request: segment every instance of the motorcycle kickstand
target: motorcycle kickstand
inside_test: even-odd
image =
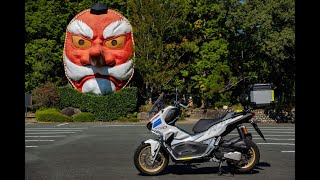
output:
[[[219,170],[218,174],[220,177],[223,173],[224,172],[233,176],[235,175],[223,169],[222,166],[223,161],[220,161],[219,164]]]

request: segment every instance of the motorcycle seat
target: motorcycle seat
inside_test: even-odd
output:
[[[195,133],[199,133],[207,130],[212,126],[216,124],[226,120],[232,117],[233,117],[234,113],[235,112],[227,112],[227,113],[222,116],[222,117],[211,119],[200,119],[194,126],[192,130]]]

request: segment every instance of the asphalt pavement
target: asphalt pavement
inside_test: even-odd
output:
[[[253,134],[253,139],[257,144],[260,150],[260,162],[255,170],[250,174],[236,174],[233,176],[226,174],[222,176],[218,176],[218,164],[213,162],[200,164],[194,166],[174,165],[171,161],[165,172],[161,175],[152,177],[142,176],[135,168],[133,161],[133,155],[135,150],[142,141],[148,139],[152,136],[146,127],[146,123],[106,123],[102,122],[88,123],[43,123],[27,122],[25,125],[25,180],[93,180],[116,179],[191,179],[231,179],[262,180],[266,179],[281,180],[291,180],[295,179],[295,124],[258,124],[265,137],[268,142],[263,141],[259,135],[254,131],[250,124],[246,124],[248,131]],[[178,122],[177,126],[191,132],[194,122]],[[237,132],[233,131],[228,137],[235,136]],[[226,163],[222,166],[227,169]]]

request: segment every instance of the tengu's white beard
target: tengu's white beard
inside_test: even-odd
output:
[[[115,91],[117,91],[116,90],[115,86],[113,82],[106,79],[98,78],[93,78],[88,80],[83,84],[82,88],[82,92],[85,93],[91,93],[105,95],[109,94]]]
[[[78,81],[87,76],[97,74],[104,75],[108,75],[114,77],[119,80],[127,80],[132,76],[134,71],[133,66],[133,62],[134,61],[130,60],[123,64],[117,66],[111,67],[106,66],[100,67],[90,66],[92,65],[86,66],[80,66],[76,64],[69,60],[65,53],[64,54],[64,58],[65,70],[66,74],[70,79],[74,81]],[[82,88],[82,92],[87,93],[92,93],[106,95],[116,91],[116,87],[114,83],[111,81],[107,79],[101,78],[91,78],[84,82]]]
[[[114,77],[119,80],[128,80],[132,75],[134,71],[133,66],[133,61],[129,60],[125,63],[117,66],[111,67],[107,66],[97,67],[89,65],[90,66],[80,66],[76,64],[69,60],[65,54],[64,52],[64,57],[65,67],[66,73],[69,78],[75,81],[79,81],[80,80],[84,77],[90,75],[99,74],[104,75],[108,75]]]

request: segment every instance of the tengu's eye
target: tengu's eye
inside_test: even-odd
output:
[[[78,42],[79,45],[84,45],[84,40],[82,39],[81,38]]]
[[[117,44],[117,40],[112,40],[111,42],[112,46],[116,46]]]
[[[86,48],[91,47],[91,42],[88,40],[84,39],[80,36],[72,36],[72,41],[74,46],[78,48]]]
[[[119,37],[109,40],[108,39],[105,43],[105,46],[109,48],[120,48],[124,46],[122,45],[124,45],[126,41],[126,37],[124,36],[119,36]]]

